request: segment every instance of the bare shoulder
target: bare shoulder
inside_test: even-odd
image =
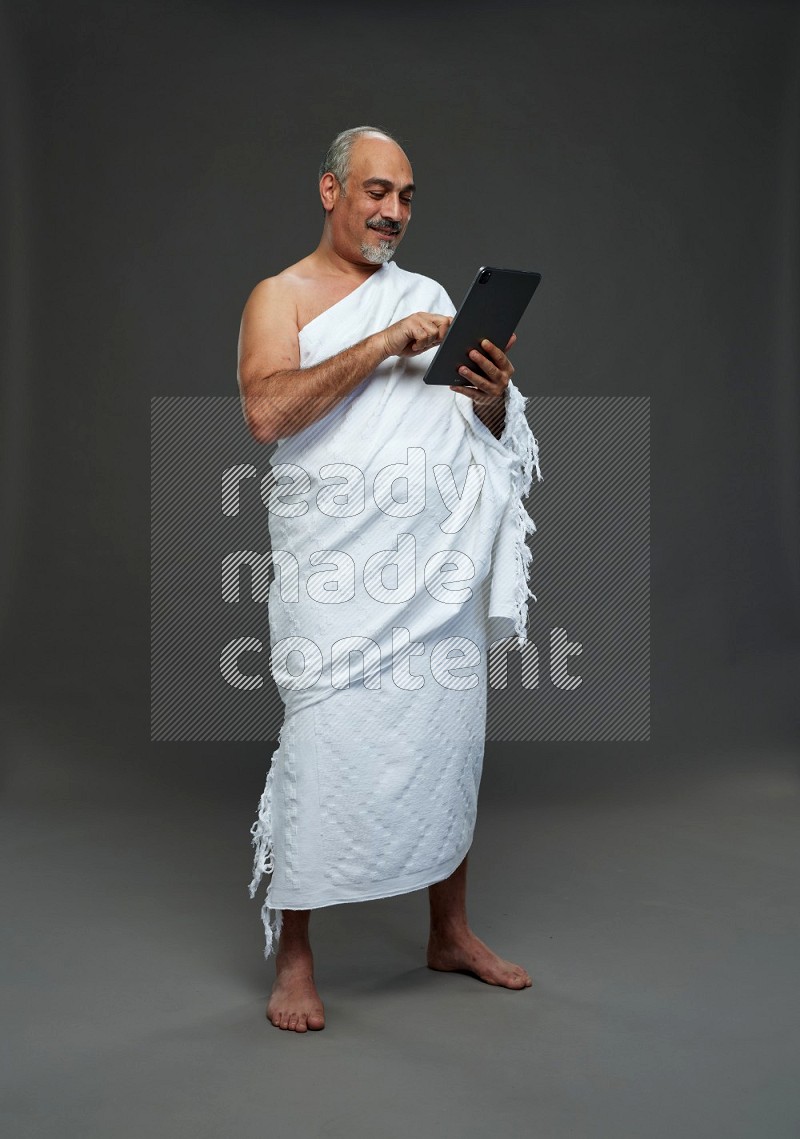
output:
[[[245,311],[254,311],[274,310],[283,314],[296,307],[296,288],[293,274],[288,270],[284,270],[276,275],[264,278],[253,287],[247,300]]]
[[[258,282],[251,291],[244,308],[239,336],[239,366],[240,382],[247,382],[252,378],[259,378],[279,370],[289,370],[299,367],[298,331],[300,327],[298,309],[303,293],[301,262]]]
[[[309,255],[275,275],[258,283],[253,290],[245,310],[245,321],[262,323],[265,319],[273,326],[277,322],[291,326],[296,336],[311,321],[349,294],[355,286],[353,276],[324,270],[313,255]]]

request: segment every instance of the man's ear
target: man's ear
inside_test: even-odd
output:
[[[334,175],[327,171],[321,178],[319,186],[320,196],[325,212],[329,212],[334,206],[338,197],[339,185]]]

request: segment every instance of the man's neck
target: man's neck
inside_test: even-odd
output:
[[[315,268],[319,269],[322,274],[352,278],[363,282],[382,268],[383,264],[372,264],[362,261],[354,262],[338,254],[324,233],[317,248],[309,257]]]

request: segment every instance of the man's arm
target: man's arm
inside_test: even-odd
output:
[[[458,369],[461,373],[473,386],[451,385],[452,390],[468,395],[473,401],[474,412],[498,440],[505,426],[505,392],[515,369],[505,354],[518,338],[513,332],[504,352],[487,340],[480,342],[486,355],[477,350],[471,350],[469,356],[482,370],[482,374],[477,373],[465,365]]]
[[[297,433],[329,412],[382,362],[393,355],[414,356],[441,342],[449,326],[450,318],[430,313],[416,313],[309,368],[300,368],[296,307],[290,291],[279,278],[269,278],[255,287],[248,300],[243,314],[239,340],[238,380],[246,422],[251,433],[259,442],[268,443]]]
[[[497,404],[481,404],[475,403],[474,408],[475,413],[496,438],[500,438],[505,425],[505,396],[498,397]]]

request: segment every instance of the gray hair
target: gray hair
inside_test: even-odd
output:
[[[367,125],[363,125],[342,131],[333,139],[324,156],[319,168],[319,180],[328,172],[332,173],[339,183],[344,194],[350,171],[350,160],[352,148],[356,138],[365,134],[378,134],[400,145],[399,141],[386,131],[381,128]]]

